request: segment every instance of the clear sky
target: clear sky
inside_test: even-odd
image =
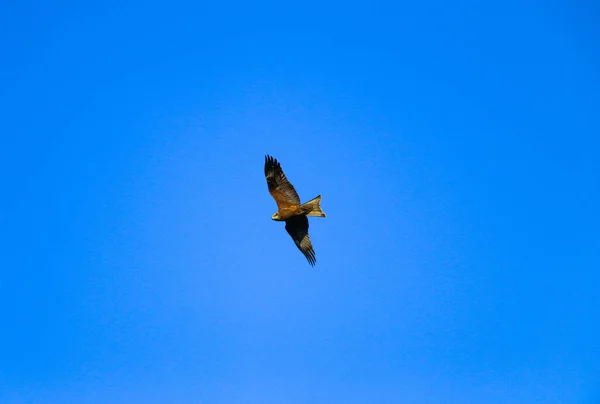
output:
[[[587,0],[545,2],[530,0],[439,2],[205,2],[176,0],[168,2],[3,1],[0,14],[1,214],[2,274],[0,292],[0,403],[15,403],[600,403],[600,139],[600,7]],[[270,219],[276,209],[263,176],[264,154],[276,156],[304,201],[322,193],[326,219],[310,218],[310,232],[318,259],[312,269],[280,224]]]

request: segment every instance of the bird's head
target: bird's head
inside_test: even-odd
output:
[[[277,212],[272,215],[272,220],[279,220],[279,215]]]

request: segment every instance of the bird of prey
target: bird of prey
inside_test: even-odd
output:
[[[285,228],[299,249],[307,259],[311,266],[314,266],[316,262],[315,254],[308,233],[309,224],[306,216],[323,217],[327,217],[320,207],[321,195],[301,205],[300,199],[296,191],[292,185],[287,179],[278,161],[274,158],[268,155],[265,158],[265,163],[264,170],[269,192],[277,203],[278,211],[272,215],[272,220],[286,222]]]

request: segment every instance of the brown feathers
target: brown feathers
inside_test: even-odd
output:
[[[276,202],[279,210],[272,216],[272,220],[283,221],[287,222],[285,228],[298,248],[305,256],[310,264],[314,266],[316,262],[315,254],[312,245],[308,232],[309,225],[307,216],[325,217],[325,213],[321,209],[320,205],[321,197],[320,195],[312,200],[302,204],[298,195],[293,186],[287,179],[281,168],[280,163],[274,158],[267,155],[265,158],[265,164],[264,169],[269,191]]]

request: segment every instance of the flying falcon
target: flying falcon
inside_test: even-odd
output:
[[[286,222],[285,228],[294,241],[299,250],[304,254],[311,266],[314,266],[316,262],[315,254],[308,233],[309,224],[307,216],[322,217],[327,217],[320,207],[321,195],[301,205],[299,196],[292,185],[287,179],[282,170],[279,162],[274,158],[267,155],[265,158],[265,164],[264,169],[269,191],[271,195],[275,200],[278,207],[278,211],[272,215],[272,220]]]

